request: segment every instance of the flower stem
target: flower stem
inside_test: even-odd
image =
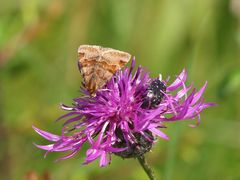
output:
[[[144,170],[148,176],[150,180],[156,180],[156,178],[153,171],[149,165],[147,163],[145,159],[144,155],[140,156],[137,157],[139,162]]]

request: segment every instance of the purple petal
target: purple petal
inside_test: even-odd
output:
[[[183,97],[185,95],[186,96],[188,91],[192,88],[192,85],[189,86],[185,89],[183,89],[179,91],[178,92],[175,97],[175,99],[179,99]]]
[[[58,121],[64,118],[74,115],[79,115],[79,113],[77,112],[70,112],[58,118],[56,121]]]
[[[183,70],[173,83],[167,87],[167,91],[166,89],[167,92],[175,90],[182,85],[182,83],[186,81],[187,76],[187,72],[184,68]]]
[[[107,154],[108,153],[104,152],[101,154],[100,163],[100,167],[103,167],[109,164],[109,162],[107,158]]]
[[[129,75],[127,76],[130,76],[132,72],[136,62],[135,57],[135,55],[132,59],[132,61],[129,71]]]
[[[59,152],[72,150],[72,148],[70,147],[61,148],[57,149],[54,149],[54,144],[46,145],[42,145],[34,144],[35,146],[41,149],[53,152]]]
[[[166,140],[169,140],[169,137],[161,131],[153,127],[148,129],[154,134]]]
[[[31,127],[40,135],[46,139],[50,141],[57,141],[61,139],[61,136],[55,135],[45,131],[39,129],[34,126]]]
[[[98,146],[99,146],[102,140],[102,138],[107,126],[108,126],[109,122],[106,122],[102,128],[101,132],[100,133],[99,137],[95,145]]]
[[[34,143],[35,146],[41,149],[46,150],[48,151],[53,149],[53,145],[55,144],[45,145],[39,145]]]
[[[78,115],[80,116],[77,116],[73,118],[71,118],[64,122],[63,126],[64,124],[64,126],[68,124],[73,122],[78,121],[81,119],[82,119],[83,115]]]
[[[56,159],[55,162],[61,161],[72,157],[73,156],[80,150],[77,149],[73,151],[69,154],[60,158]]]
[[[201,104],[203,105],[199,108],[201,109],[204,109],[209,107],[212,106],[217,106],[217,104],[212,102],[208,102],[208,103]]]
[[[191,101],[191,105],[195,104],[201,97],[206,88],[207,84],[207,82],[205,82],[204,86],[195,94],[192,103]]]
[[[87,152],[87,157],[85,159],[86,164],[87,163],[91,162],[96,159],[100,156],[101,156],[102,153],[103,152],[96,149],[88,149]]]

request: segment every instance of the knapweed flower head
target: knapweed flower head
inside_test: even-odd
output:
[[[124,158],[135,157],[141,156],[150,150],[157,139],[157,137],[168,140],[168,136],[160,129],[165,128],[167,122],[197,119],[197,125],[200,121],[200,114],[202,110],[215,104],[204,102],[202,95],[207,85],[207,81],[200,90],[192,89],[192,85],[186,86],[187,73],[184,69],[171,84],[168,79],[164,80],[160,77],[154,79],[150,78],[148,73],[139,66],[134,74],[133,72],[135,61],[134,59],[130,68],[126,68],[117,72],[106,84],[104,88],[97,91],[96,96],[92,97],[89,94],[83,87],[81,90],[84,95],[75,99],[72,106],[61,105],[62,109],[69,112],[58,119],[60,120],[66,119],[63,126],[61,135],[56,135],[33,127],[36,132],[46,139],[53,142],[51,145],[35,145],[39,148],[52,152],[62,152],[69,151],[68,155],[60,158],[57,160],[63,160],[71,157],[81,150],[82,146],[87,143],[90,146],[86,152],[85,165],[99,158],[101,167],[105,166],[111,162],[111,155],[115,154]]]

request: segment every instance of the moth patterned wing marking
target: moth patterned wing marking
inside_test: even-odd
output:
[[[94,89],[94,85],[93,83],[95,78],[93,75],[93,74],[95,70],[95,63],[99,58],[101,53],[100,46],[82,45],[78,48],[79,59],[78,64],[79,64],[79,68],[84,81],[84,85],[89,92],[92,93],[93,90],[89,90],[91,89]]]
[[[80,62],[83,61],[91,59],[98,58],[100,54],[101,50],[99,49],[102,47],[98,46],[92,45],[94,46],[88,45],[81,45],[78,49],[78,53],[80,58],[79,60]]]
[[[85,85],[86,89],[91,93],[89,94],[94,94],[96,90],[102,88],[106,83],[113,75],[113,73],[112,72],[108,70],[108,68],[104,62],[101,62],[97,61],[97,62],[93,60],[94,61],[90,61],[93,63],[92,67],[93,71],[90,71],[93,73],[90,73],[84,76]]]
[[[109,64],[117,66],[117,70],[118,70],[125,66],[129,61],[131,57],[131,55],[130,54],[125,52],[112,49],[107,49],[103,52],[102,56],[105,61]]]

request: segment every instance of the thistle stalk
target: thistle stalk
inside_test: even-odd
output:
[[[156,176],[155,176],[153,171],[146,161],[144,155],[140,156],[137,157],[137,158],[140,164],[144,170],[145,172],[148,176],[150,180],[156,180]]]

